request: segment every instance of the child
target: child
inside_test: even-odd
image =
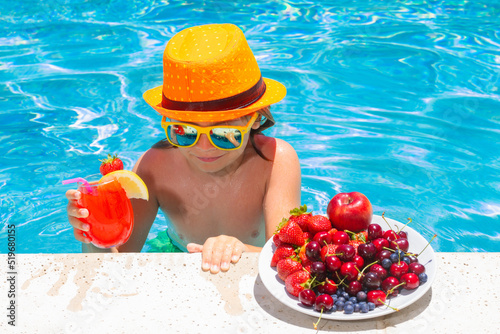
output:
[[[261,77],[260,70],[241,30],[232,24],[212,24],[185,29],[173,36],[167,45],[163,56],[164,76],[163,85],[147,91],[144,95],[146,102],[163,116],[161,125],[165,130],[167,138],[154,146],[141,156],[133,169],[145,182],[149,191],[149,201],[132,200],[134,215],[134,228],[128,243],[107,251],[140,252],[159,209],[163,211],[171,223],[167,230],[168,235],[179,249],[193,253],[202,251],[202,269],[214,273],[228,270],[231,262],[236,263],[245,251],[258,251],[273,234],[278,223],[289,214],[289,210],[300,205],[301,177],[297,154],[291,146],[282,140],[261,135],[262,130],[275,124],[269,106],[281,100],[287,94],[284,86],[276,81]],[[75,238],[83,243],[83,250],[89,252],[106,251],[93,246],[83,234],[89,227],[76,218],[88,216],[88,211],[74,205],[81,193],[70,189],[66,194],[69,201],[67,209],[70,223],[74,228]]]

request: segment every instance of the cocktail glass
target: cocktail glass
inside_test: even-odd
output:
[[[89,214],[88,218],[77,218],[83,222],[87,223],[90,227],[89,231],[84,232],[86,236],[90,238],[93,245],[100,248],[108,248],[118,246],[124,244],[129,238],[133,229],[134,216],[131,203],[120,183],[114,179],[102,182],[78,182],[78,189],[81,193],[81,197],[77,202],[77,206],[88,210]],[[93,178],[90,175],[89,179]]]

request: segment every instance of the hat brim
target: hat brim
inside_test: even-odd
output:
[[[245,108],[220,111],[194,111],[172,110],[163,108],[161,104],[162,102],[162,90],[163,86],[156,87],[145,92],[143,95],[144,100],[155,110],[162,115],[172,119],[188,122],[217,122],[235,119],[249,114],[278,102],[282,100],[286,95],[286,89],[284,85],[277,81],[267,78],[263,78],[266,85],[266,90],[260,99]]]

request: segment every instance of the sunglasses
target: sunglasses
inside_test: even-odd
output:
[[[191,124],[188,124],[180,122],[167,122],[165,116],[163,116],[161,124],[165,131],[167,139],[172,145],[179,147],[193,147],[198,141],[201,134],[206,134],[209,140],[213,146],[221,150],[236,150],[242,146],[244,136],[249,130],[258,117],[258,113],[254,113],[253,115],[246,125],[242,126],[227,125],[203,127]]]

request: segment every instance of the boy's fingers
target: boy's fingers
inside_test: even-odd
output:
[[[71,189],[66,192],[66,198],[69,200],[77,200],[81,198],[81,192],[77,190]]]
[[[82,231],[88,231],[90,228],[89,224],[85,223],[74,217],[69,216],[69,222],[74,229]]]
[[[84,232],[80,230],[76,229],[74,229],[74,233],[75,239],[83,243],[87,243],[86,244],[91,242],[91,239],[87,237],[83,234]]]
[[[193,243],[188,243],[186,247],[189,253],[193,253],[202,252],[203,248],[203,246],[199,244]]]
[[[87,209],[85,208],[81,208],[76,206],[71,203],[69,203],[67,207],[67,210],[68,216],[78,218],[87,218],[89,215],[89,213]]]

